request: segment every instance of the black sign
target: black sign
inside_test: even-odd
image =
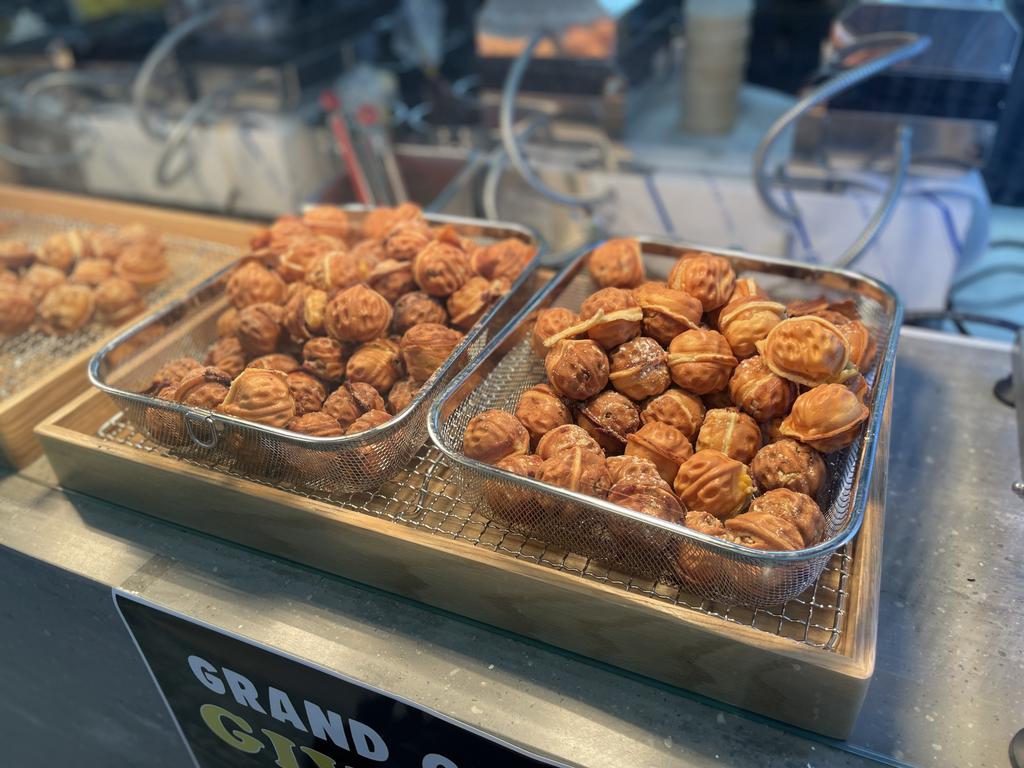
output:
[[[114,602],[162,694],[198,767],[209,768],[243,766],[289,768],[507,768],[562,765],[527,752],[437,713],[328,670],[151,604],[133,595],[114,590]]]

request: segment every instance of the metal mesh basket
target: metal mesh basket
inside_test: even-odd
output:
[[[330,438],[312,437],[138,394],[146,389],[155,371],[167,361],[186,356],[202,359],[216,338],[216,318],[227,306],[224,288],[229,270],[224,270],[195,289],[189,296],[122,333],[94,356],[88,369],[93,384],[113,397],[134,424],[174,453],[210,466],[225,466],[248,475],[264,478],[283,488],[307,488],[325,493],[371,489],[404,468],[427,439],[426,417],[433,398],[485,345],[489,329],[501,327],[538,289],[536,267],[544,247],[535,234],[522,226],[427,214],[427,222],[453,225],[459,233],[486,242],[513,237],[537,245],[537,254],[506,296],[487,311],[448,359],[421,388],[409,406],[385,424],[354,435]],[[367,209],[348,206],[349,215],[358,223]]]
[[[677,258],[690,249],[708,251],[728,258],[739,276],[755,277],[771,296],[781,301],[816,298],[824,294],[836,300],[852,299],[880,350],[872,369],[863,372],[871,388],[869,403],[871,414],[860,438],[851,447],[826,457],[830,481],[817,500],[827,520],[824,541],[813,547],[791,552],[759,552],[587,496],[514,475],[463,456],[462,439],[470,418],[493,407],[513,411],[524,390],[546,379],[543,362],[530,349],[530,335],[537,310],[560,305],[574,310],[597,288],[584,267],[586,252],[582,250],[439,397],[430,415],[430,435],[442,452],[462,469],[462,485],[475,495],[480,509],[492,519],[520,533],[606,564],[609,568],[637,577],[672,584],[715,601],[758,607],[782,604],[800,594],[817,579],[833,554],[857,534],[867,502],[878,434],[885,413],[902,309],[896,296],[886,285],[853,273],[763,258],[731,251],[641,238],[647,274],[653,279],[665,279]]]
[[[26,386],[37,381],[57,364],[72,357],[112,334],[115,328],[94,320],[75,333],[60,336],[50,335],[34,329],[0,340],[0,400],[13,396]],[[184,237],[165,235],[166,254],[171,273],[169,277],[145,295],[147,304],[156,305],[195,281],[200,276],[210,273],[238,257],[238,249],[224,245]],[[0,213],[0,225],[5,239],[21,240],[35,247],[51,236],[77,227],[114,232],[118,227],[99,225],[94,222],[50,215],[3,209]]]

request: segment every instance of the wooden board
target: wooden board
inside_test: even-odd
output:
[[[880,436],[880,461],[862,531],[854,548],[849,611],[838,650],[825,651],[681,607],[438,535],[96,437],[97,430],[116,413],[115,404],[97,391],[83,395],[39,425],[36,431],[63,486],[277,556],[362,582],[829,736],[843,738],[852,730],[874,668],[888,424]]]
[[[37,214],[56,215],[97,225],[121,225],[140,223],[164,234],[189,237],[244,249],[258,225],[254,223],[52,192],[0,184],[0,208]],[[41,448],[32,431],[38,421],[89,387],[86,370],[89,359],[104,343],[99,342],[62,360],[56,360],[47,375],[0,402],[0,462],[21,469],[41,454]],[[164,301],[172,301],[213,271],[212,267],[206,273],[197,273]]]

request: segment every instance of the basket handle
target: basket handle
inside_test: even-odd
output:
[[[198,446],[205,449],[213,449],[217,444],[219,435],[213,418],[209,415],[201,417],[196,414],[186,413],[184,417],[185,426],[189,436],[193,443]],[[210,438],[206,440],[202,439],[195,433],[193,424],[197,422],[203,424],[209,429]]]

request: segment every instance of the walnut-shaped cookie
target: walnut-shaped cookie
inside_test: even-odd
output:
[[[646,402],[640,415],[644,424],[656,421],[668,424],[680,430],[688,440],[693,441],[696,437],[704,418],[706,410],[703,402],[699,397],[677,388],[672,388]]]
[[[184,423],[183,416],[179,413],[160,407],[146,407],[143,413],[143,424],[146,430],[155,441],[163,445],[174,446],[181,446],[189,440]],[[176,386],[168,386],[152,393],[156,399],[171,403],[175,402]]]
[[[610,482],[612,486],[625,481],[640,485],[662,485],[666,488],[672,488],[661,476],[656,465],[648,459],[638,456],[623,455],[608,457],[606,464],[609,474]]]
[[[597,442],[607,454],[621,454],[625,448],[627,436],[641,427],[638,407],[627,397],[615,391],[605,391],[578,405],[577,412],[577,424],[588,432]]]
[[[451,324],[457,328],[466,331],[473,327],[491,305],[508,292],[510,285],[505,279],[489,280],[479,276],[473,276],[448,298],[446,304]]]
[[[38,250],[36,257],[38,262],[58,269],[66,273],[70,271],[76,262],[80,259],[92,258],[93,254],[90,243],[82,230],[71,230],[52,235],[44,241]]]
[[[265,249],[276,257],[286,249],[294,240],[312,237],[316,234],[299,216],[288,214],[277,217],[270,227],[250,239],[250,247],[254,249]]]
[[[274,351],[282,334],[281,322],[283,313],[282,308],[274,304],[266,303],[248,305],[239,311],[237,323],[236,336],[249,358],[268,354]]]
[[[395,383],[388,393],[386,400],[387,410],[395,416],[405,410],[412,402],[422,387],[411,379],[404,379]]]
[[[656,484],[638,483],[628,479],[612,485],[607,496],[608,501],[624,507],[669,522],[680,523],[685,515],[678,500],[664,481]],[[641,542],[645,544],[660,543],[659,539],[668,538],[653,531],[642,532],[638,526],[626,524],[623,520],[608,521],[611,534],[627,545]],[[624,530],[628,526],[633,530]],[[643,537],[642,533],[649,533]]]
[[[27,330],[35,320],[36,314],[36,308],[35,304],[26,292],[20,289],[17,285],[3,284],[0,288],[0,336],[11,336],[19,334]]]
[[[357,285],[342,291],[329,300],[325,309],[324,324],[328,335],[341,342],[364,342],[385,336],[391,324],[393,313],[391,305],[383,296],[364,285]]]
[[[366,281],[368,286],[383,296],[390,302],[394,303],[403,295],[417,290],[417,286],[412,277],[412,270],[410,262],[388,259],[378,263],[371,272]]]
[[[303,366],[323,381],[330,383],[339,383],[345,375],[345,367],[346,363],[344,347],[337,341],[328,337],[316,337],[306,342],[303,346]]]
[[[347,212],[340,207],[329,205],[317,205],[309,208],[303,212],[302,223],[313,232],[320,235],[324,235],[341,240],[346,240],[353,226]]]
[[[464,285],[472,275],[472,269],[469,257],[457,242],[457,237],[454,234],[440,237],[430,242],[418,253],[413,261],[412,271],[413,277],[420,289],[432,296],[441,297],[449,296]]]
[[[649,422],[627,437],[626,455],[635,456],[652,461],[658,469],[660,475],[666,482],[671,483],[675,477],[681,464],[688,460],[693,452],[692,446],[684,434],[677,429],[667,424],[659,422]]]
[[[589,340],[561,340],[548,353],[545,359],[545,367],[549,382],[560,394],[573,400],[585,400],[591,398],[604,389],[608,382],[609,372],[609,361],[603,349],[596,342]]]
[[[36,256],[35,252],[28,244],[23,241],[17,241],[10,240],[6,241],[0,241],[0,268],[15,270],[22,268],[29,265],[34,261]]]
[[[97,258],[81,259],[76,263],[68,280],[73,283],[94,287],[108,279],[113,275],[113,266],[108,260]]]
[[[759,549],[790,551],[812,546],[821,540],[825,529],[825,520],[819,508],[812,498],[802,493],[781,488],[772,490],[753,500],[745,513],[725,521],[725,528],[738,538],[734,539],[739,543]]]
[[[529,453],[530,445],[530,434],[514,415],[497,409],[490,409],[477,414],[467,424],[463,440],[463,452],[467,457],[492,465],[511,455]]]
[[[681,465],[672,485],[680,500],[688,510],[701,510],[723,520],[734,516],[745,509],[753,495],[754,485],[748,469],[745,465],[718,451],[708,449],[696,452]]]
[[[609,360],[609,381],[615,389],[633,400],[639,401],[662,394],[671,384],[666,352],[656,340],[641,336],[624,343],[611,352]]]
[[[571,327],[579,324],[580,320],[579,315],[570,309],[562,307],[554,307],[540,310],[537,314],[531,337],[531,348],[538,357],[545,358],[550,350],[545,344],[546,340],[553,337],[558,337],[562,332]],[[578,339],[582,337],[582,332],[568,336],[572,339]]]
[[[319,379],[307,372],[300,369],[286,374],[289,389],[295,402],[295,412],[297,416],[321,410],[327,395],[326,387]]]
[[[313,265],[327,254],[344,249],[344,245],[334,238],[320,236],[296,238],[290,241],[280,255],[275,269],[285,282],[290,283],[302,282]]]
[[[768,367],[776,374],[803,386],[815,387],[821,384],[841,382],[857,371],[850,362],[850,344],[837,326],[815,314],[788,319],[775,326],[765,339],[757,343],[757,348]]]
[[[323,403],[322,410],[336,419],[345,430],[362,415],[371,411],[385,410],[385,403],[379,392],[370,385],[362,383],[344,383],[330,394]]]
[[[175,389],[184,376],[196,369],[200,369],[204,366],[196,359],[189,357],[183,357],[170,360],[162,365],[153,376],[145,393],[157,395],[167,389]],[[164,399],[174,399],[173,394]]]
[[[712,330],[697,329],[687,331],[674,338],[668,349],[668,365],[673,382],[682,389],[701,396],[725,388],[738,362],[724,336]]]
[[[763,491],[768,491],[783,488],[816,498],[826,478],[826,467],[820,454],[812,448],[792,439],[782,439],[765,446],[759,450],[751,463],[751,473],[758,487]]]
[[[697,451],[712,449],[723,453],[734,459],[746,464],[750,463],[761,446],[761,434],[758,424],[748,415],[735,408],[708,409],[695,446]]]
[[[363,237],[381,240],[396,226],[403,221],[422,219],[422,209],[414,203],[406,203],[393,208],[383,207],[374,209],[365,216],[362,223],[362,231]]]
[[[780,430],[782,434],[800,441],[823,453],[830,453],[841,449],[853,443],[860,433],[862,425],[868,418],[869,410],[852,391],[839,384],[828,384],[816,387],[797,397],[790,414],[783,420]]]
[[[861,402],[866,404],[870,393],[870,389],[864,376],[858,372],[843,382],[844,386],[856,395]]]
[[[412,380],[422,383],[426,382],[436,370],[442,366],[464,339],[463,334],[444,325],[432,323],[422,323],[414,326],[403,334],[399,346],[406,370]]]
[[[396,333],[403,334],[411,327],[420,323],[446,324],[448,320],[448,314],[443,304],[438,300],[421,291],[412,291],[399,297],[393,306],[393,328]]]
[[[114,271],[116,275],[133,283],[141,290],[145,291],[153,288],[170,276],[171,270],[162,248],[154,248],[147,244],[139,243],[133,243],[123,248],[114,265]]]
[[[747,296],[733,299],[720,311],[717,323],[719,332],[726,338],[735,356],[742,359],[757,354],[756,343],[766,337],[772,329],[785,319],[785,305],[759,297]]]
[[[256,368],[268,370],[277,370],[282,372],[288,374],[299,369],[301,364],[292,356],[285,353],[270,353],[256,358],[250,361],[245,367],[248,368]]]
[[[236,336],[220,339],[212,345],[208,351],[205,361],[207,365],[213,366],[224,370],[233,376],[237,376],[246,367],[247,356]]]
[[[427,223],[421,219],[411,219],[397,223],[382,239],[382,247],[387,259],[407,262],[411,262],[421,250],[433,240],[433,233]]]
[[[610,486],[604,456],[579,447],[575,447],[545,460],[540,473],[540,481],[568,490],[597,498],[605,498]]]
[[[542,383],[524,391],[516,407],[515,414],[531,435],[531,443],[535,446],[543,436],[560,426],[572,423],[572,415],[563,398],[548,384]]]
[[[16,273],[9,269],[0,267],[0,285],[14,286],[19,284],[19,278]]]
[[[98,318],[103,322],[110,325],[119,325],[141,313],[145,309],[145,304],[137,288],[129,281],[116,277],[111,277],[98,285],[94,292],[95,307]]]
[[[635,238],[616,238],[608,240],[593,250],[587,258],[587,265],[592,278],[602,287],[632,288],[641,284],[646,279],[640,243]]]
[[[671,270],[668,280],[669,287],[685,292],[700,301],[705,312],[709,312],[725,305],[731,297],[734,289],[736,277],[731,265],[727,258],[702,252],[693,252],[683,256]]]
[[[311,411],[295,417],[286,424],[285,428],[293,432],[313,437],[342,437],[344,433],[339,422],[328,414],[322,411]]]
[[[759,355],[741,361],[734,371],[729,383],[729,394],[733,403],[758,421],[766,421],[787,415],[798,393],[798,389],[796,384],[779,376],[771,371]]]
[[[226,289],[229,300],[233,307],[240,309],[251,304],[264,303],[279,304],[284,300],[287,286],[280,276],[254,259],[239,265],[233,270],[228,280]]]
[[[234,335],[237,329],[238,310],[233,307],[227,307],[218,317],[216,323],[216,329],[218,338],[222,338]]]
[[[877,345],[864,323],[859,320],[852,320],[846,319],[846,322],[834,323],[847,340],[850,348],[850,362],[861,371],[867,371],[877,354]]]
[[[305,282],[312,287],[324,291],[330,296],[367,280],[379,262],[365,253],[360,257],[353,253],[340,248],[316,258],[306,271]]]
[[[328,296],[326,292],[306,285],[296,285],[283,309],[281,322],[291,339],[297,343],[302,343],[311,338],[323,335]]]
[[[226,371],[213,367],[193,368],[184,375],[175,388],[174,400],[188,406],[211,411],[221,404],[227,395],[233,378]]]
[[[604,457],[604,451],[594,438],[587,431],[575,424],[566,424],[553,429],[538,440],[535,453],[545,460],[577,447],[596,453]]]
[[[358,347],[352,354],[347,362],[346,371],[348,380],[352,382],[363,382],[371,385],[383,395],[387,393],[402,375],[402,364],[401,351],[398,343],[390,339],[384,338],[371,341]]]
[[[290,390],[287,375],[279,371],[248,368],[242,371],[232,382],[228,393],[221,405],[217,407],[217,411],[228,416],[272,427],[284,427],[296,414],[296,406]]]
[[[49,291],[39,307],[39,315],[44,332],[56,335],[64,335],[77,331],[86,325],[92,317],[95,306],[93,292],[89,287],[82,285],[62,284]]]
[[[67,275],[57,268],[42,264],[34,264],[25,271],[20,282],[21,287],[36,304],[40,303],[51,289],[67,282]]]
[[[391,420],[392,416],[385,410],[374,409],[362,415],[350,424],[346,430],[346,435],[351,435],[367,431],[385,424]]]
[[[471,254],[471,265],[474,272],[489,280],[504,280],[511,286],[528,266],[536,253],[535,246],[514,238],[510,238],[476,248]]]
[[[617,288],[604,288],[590,295],[580,306],[581,324],[585,326],[587,336],[608,351],[639,335],[641,330],[643,315],[642,309],[634,298],[631,291]]]
[[[633,296],[643,311],[643,334],[652,337],[664,346],[669,345],[674,338],[685,331],[699,328],[703,309],[700,301],[686,293],[672,288],[661,282],[647,282],[633,289]]]

